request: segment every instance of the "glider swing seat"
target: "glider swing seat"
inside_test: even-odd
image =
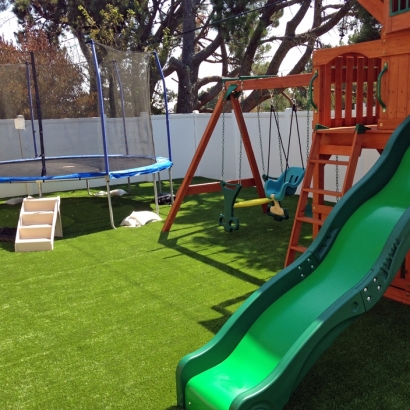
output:
[[[242,140],[241,138],[240,149],[239,174],[239,181],[235,183],[233,182],[228,182],[224,180],[225,134],[225,107],[223,107],[222,114],[222,162],[221,179],[220,183],[224,199],[224,213],[219,215],[218,224],[224,227],[225,232],[231,232],[234,230],[238,230],[240,225],[238,218],[234,216],[234,206],[238,195],[242,188],[241,179],[242,146]],[[226,95],[229,96],[230,92],[234,92],[235,88],[231,86],[228,90]],[[240,93],[235,95],[237,99],[241,94]],[[225,104],[226,99],[225,97],[224,102]]]
[[[239,229],[239,220],[236,216],[235,218],[233,209],[235,206],[235,202],[238,195],[243,186],[239,183],[230,183],[223,180],[220,182],[224,198],[224,213],[219,215],[219,225],[224,227],[224,230],[228,232]]]

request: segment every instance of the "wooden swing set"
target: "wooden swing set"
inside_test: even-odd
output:
[[[224,190],[225,194],[224,225],[226,231],[237,229],[239,223],[232,214],[233,207],[260,205],[265,213],[267,209],[267,203],[273,200],[266,197],[265,188],[262,181],[249,135],[239,101],[240,94],[245,91],[294,88],[308,85],[312,74],[301,74],[284,77],[265,77],[224,79],[224,90],[220,95],[212,115],[203,135],[183,181],[179,189],[172,207],[163,227],[163,233],[170,230],[185,196]],[[225,100],[230,100],[242,139],[243,144],[251,171],[252,177],[243,179],[191,185],[192,180],[219,119],[223,112]],[[258,198],[254,202],[241,205],[235,201],[240,188],[256,187]],[[288,181],[281,181],[291,183],[292,169],[287,174]],[[275,200],[280,202],[281,198]]]
[[[381,38],[374,41],[318,50],[313,53],[313,73],[280,77],[254,78],[225,80],[226,92],[221,94],[219,99],[183,182],[176,196],[175,201],[162,230],[169,231],[185,196],[200,193],[220,191],[220,182],[202,185],[190,185],[193,177],[221,113],[226,93],[232,105],[243,141],[253,177],[240,182],[243,187],[256,186],[259,198],[266,198],[249,137],[238,99],[239,92],[266,89],[281,89],[311,86],[311,105],[314,110],[312,143],[303,181],[285,263],[286,267],[307,249],[299,243],[303,224],[312,226],[313,238],[317,235],[332,207],[326,204],[325,197],[341,198],[353,184],[359,157],[363,149],[370,149],[382,152],[393,131],[410,113],[410,3],[396,0],[357,0],[382,26]],[[410,258],[408,254],[401,269],[384,296],[410,305]],[[325,173],[333,167],[345,167],[341,190],[328,189],[325,185]],[[312,213],[307,216],[307,206],[311,207]],[[226,181],[235,184],[239,181]]]

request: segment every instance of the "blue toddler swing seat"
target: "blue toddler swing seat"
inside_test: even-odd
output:
[[[293,103],[289,137],[288,142],[287,152],[285,152],[282,139],[279,128],[279,123],[277,115],[271,100],[271,117],[273,113],[274,115],[277,127],[279,142],[279,150],[282,149],[286,160],[286,168],[277,179],[265,174],[261,177],[264,181],[264,189],[266,197],[272,200],[273,205],[268,208],[267,214],[272,217],[277,221],[281,221],[290,218],[287,209],[282,209],[280,202],[287,196],[293,195],[302,181],[305,173],[302,154],[300,136],[297,115],[297,108],[295,102]],[[293,117],[295,116],[300,151],[301,157],[302,167],[289,167],[288,163]],[[269,151],[270,153],[271,137],[271,129],[269,135]],[[269,156],[268,158],[268,175],[269,173]]]
[[[265,182],[264,187],[266,197],[272,200],[273,204],[268,210],[267,214],[273,217],[275,220],[280,222],[285,219],[289,219],[289,214],[287,210],[281,207],[280,201],[282,201],[285,196],[291,196],[296,192],[298,185],[302,182],[305,172],[305,168],[295,167],[288,167],[277,179],[264,175],[262,177]]]
[[[271,198],[274,194],[275,199],[279,201],[283,200],[285,196],[289,196],[293,195],[296,191],[298,186],[303,179],[305,172],[305,168],[295,167],[289,167],[276,179],[263,175],[262,177],[265,182],[264,187],[265,193],[267,198]]]

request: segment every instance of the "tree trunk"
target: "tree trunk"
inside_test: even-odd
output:
[[[196,16],[196,0],[183,0],[183,30],[184,34],[181,61],[180,69],[178,74],[179,83],[178,88],[177,113],[192,113],[197,94],[196,85],[196,81],[198,77],[198,67],[193,63],[195,52],[195,32],[196,24],[195,20]]]

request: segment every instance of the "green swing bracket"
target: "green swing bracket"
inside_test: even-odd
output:
[[[313,100],[313,83],[318,76],[319,75],[318,70],[315,70],[315,72],[313,76],[310,81],[309,86],[309,101],[310,105],[314,108],[315,113],[319,112],[318,111],[318,107]]]
[[[238,86],[237,84],[231,84],[228,88],[224,96],[225,99],[229,99],[229,98],[232,93],[237,100],[241,94],[240,90],[235,92],[235,91]]]
[[[356,125],[355,129],[358,134],[364,134],[367,130],[371,130],[371,128],[369,127],[367,127],[361,124],[356,124]]]
[[[233,209],[237,196],[242,188],[242,184],[234,184],[223,181],[220,182],[224,198],[224,214],[220,214],[219,219],[219,225],[224,227],[225,232],[230,232],[233,230],[239,230],[239,219],[234,216]]]
[[[381,97],[382,91],[382,79],[383,75],[387,72],[388,68],[388,64],[386,61],[383,67],[383,68],[379,74],[377,81],[377,88],[376,92],[377,100],[382,108],[382,111],[386,113],[387,109],[386,105],[382,99],[382,95]]]

